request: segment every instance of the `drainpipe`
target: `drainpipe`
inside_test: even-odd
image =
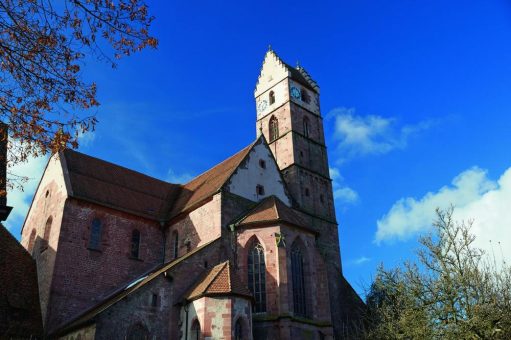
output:
[[[186,314],[185,319],[185,339],[183,340],[188,340],[188,319],[189,305],[185,303],[184,308]]]
[[[165,222],[163,221],[164,220],[160,221],[160,226],[162,234],[163,243],[162,256],[162,264],[166,263],[165,262],[166,250],[166,235],[164,227],[165,226]]]

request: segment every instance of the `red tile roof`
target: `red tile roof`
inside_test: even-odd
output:
[[[39,299],[38,282],[36,266],[35,262],[31,256],[15,238],[0,223],[0,338],[23,338],[40,337],[43,332],[42,322]]]
[[[65,159],[70,185],[71,196],[107,206],[148,218],[159,220],[168,208],[168,202],[173,200],[179,194],[180,186],[162,181],[126,168],[87,155],[68,149],[61,154]]]
[[[233,271],[230,261],[226,261],[217,265],[207,272],[203,278],[185,294],[185,298],[188,302],[204,296],[227,295],[234,295],[252,298],[252,294],[237,275]]]
[[[209,170],[198,176],[183,186],[180,194],[174,205],[170,214],[171,217],[175,216],[181,212],[186,211],[187,209],[218,192],[249,153],[254,145],[261,141],[261,137],[256,141],[229,158],[225,160]]]
[[[312,230],[310,225],[300,217],[298,212],[284,204],[281,200],[274,196],[270,196],[262,201],[250,211],[239,218],[235,224],[240,226],[260,223],[265,222],[286,222],[294,225]]]
[[[234,155],[205,172],[184,185],[172,184],[102,160],[68,149],[60,155],[64,158],[63,165],[70,184],[70,196],[110,207],[144,217],[160,221],[169,219],[189,209],[218,192],[256,144],[262,142],[263,137],[259,137],[256,141]]]

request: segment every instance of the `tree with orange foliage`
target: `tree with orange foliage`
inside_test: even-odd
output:
[[[143,0],[0,0],[0,120],[9,126],[10,147],[8,166],[26,161],[28,157],[54,153],[67,147],[78,148],[78,136],[93,130],[98,121],[94,115],[87,112],[98,105],[96,84],[83,81],[82,66],[86,57],[92,56],[115,67],[115,61],[147,47],[157,48],[157,40],[149,34],[149,28],[154,18],[149,15],[147,6]],[[10,174],[10,186],[19,185],[24,177]]]

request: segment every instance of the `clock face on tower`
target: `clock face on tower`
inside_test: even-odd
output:
[[[293,86],[291,88],[291,96],[295,98],[295,99],[299,99],[301,98],[301,94],[299,89]]]
[[[257,106],[257,110],[258,112],[262,112],[267,108],[268,104],[266,100],[263,100],[259,102]]]

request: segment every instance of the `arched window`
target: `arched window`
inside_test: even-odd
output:
[[[302,89],[301,92],[301,100],[306,103],[310,103],[311,99],[310,100],[310,95],[308,93],[305,89]]]
[[[191,326],[191,339],[194,340],[200,340],[201,332],[199,321],[196,319],[195,319]]]
[[[291,250],[291,261],[293,296],[294,310],[294,314],[298,316],[306,316],[305,299],[304,271],[303,259],[302,252],[299,246],[295,243],[294,243]]]
[[[151,337],[148,330],[144,325],[140,323],[136,323],[129,328],[128,333],[126,339],[129,340],[147,340]]]
[[[274,91],[270,91],[269,96],[269,104],[271,105],[275,103],[275,96]]]
[[[40,252],[42,252],[48,248],[50,234],[51,232],[52,220],[52,216],[49,216],[47,220],[45,226],[43,234],[43,240],[41,240],[41,243]]]
[[[139,258],[140,238],[141,238],[140,231],[136,229],[132,231],[131,244],[131,250],[130,254],[132,258]]]
[[[96,250],[100,249],[101,241],[101,234],[102,230],[101,220],[97,218],[94,218],[91,224],[90,238],[89,241],[89,248],[92,249],[96,249]]]
[[[235,324],[235,329],[234,340],[241,340],[243,339],[242,334],[242,325],[241,318],[238,318],[238,319]]]
[[[310,129],[309,128],[310,126],[308,117],[304,117],[303,122],[303,133],[305,137],[309,137],[309,133]]]
[[[253,295],[255,299],[254,313],[266,312],[266,298],[265,269],[265,264],[264,249],[260,243],[255,243],[252,247],[249,252],[248,261],[248,284],[249,288]]]
[[[178,233],[177,231],[173,231],[172,236],[172,249],[173,259],[175,259],[178,257],[179,245],[179,238]]]
[[[36,230],[34,229],[32,229],[29,239],[29,240],[28,244],[27,249],[30,254],[33,254],[34,242],[35,244]]]
[[[269,127],[269,132],[270,142],[274,141],[275,140],[279,137],[278,120],[275,116],[273,116],[270,118]]]

